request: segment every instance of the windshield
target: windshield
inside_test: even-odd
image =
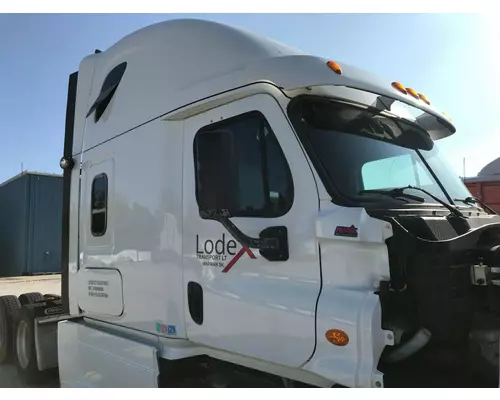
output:
[[[305,145],[327,186],[342,196],[361,204],[378,202],[396,201],[378,193],[361,193],[367,190],[389,190],[410,185],[423,188],[445,202],[455,199],[464,199],[471,195],[461,180],[441,157],[438,149],[425,130],[413,123],[375,109],[365,109],[344,103],[314,99],[304,99],[294,105],[290,111],[292,121],[302,137]],[[407,193],[415,194],[423,198],[427,204],[437,202],[426,194],[409,189]],[[397,201],[416,203],[412,200],[401,199]]]

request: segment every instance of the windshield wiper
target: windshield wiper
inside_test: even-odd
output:
[[[486,204],[481,200],[475,197],[470,196],[463,199],[454,199],[454,201],[458,201],[462,202],[466,204],[474,204],[478,203],[480,205],[485,209],[489,211],[493,214],[498,215],[498,213]]]
[[[457,208],[453,207],[454,206],[440,199],[436,196],[432,194],[424,189],[417,187],[415,187],[410,185],[405,188],[407,189],[411,189],[420,191],[426,194],[442,205],[446,208],[452,213],[457,216],[465,219],[465,215]]]
[[[426,194],[430,197],[449,210],[454,215],[461,218],[465,218],[465,216],[459,209],[454,207],[450,204],[440,199],[424,189],[409,185],[407,186],[393,189],[385,191],[383,190],[368,190],[362,191],[359,193],[375,193],[386,194],[391,196],[395,198],[398,197],[405,197],[410,198],[410,196],[416,201],[422,202],[426,201],[422,198],[417,196],[410,195],[404,192],[405,190],[410,189],[420,191]]]
[[[407,188],[395,188],[397,189],[385,190],[378,189],[367,190],[363,190],[358,193],[361,194],[371,194],[369,193],[385,195],[389,196],[393,198],[397,198],[400,197],[409,199],[418,202],[422,203],[426,201],[425,200],[424,198],[406,193],[405,194],[403,190]]]

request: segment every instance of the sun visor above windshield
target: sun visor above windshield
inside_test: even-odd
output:
[[[427,126],[433,140],[440,139],[454,134],[456,130],[450,120],[441,112],[431,105],[426,103],[427,98],[417,99],[408,93],[403,93],[394,87],[393,83],[370,73],[348,65],[338,63],[341,69],[341,73],[335,73],[327,64],[328,60],[316,57],[306,56],[290,56],[272,60],[276,64],[280,61],[283,65],[287,58],[291,61],[278,79],[272,79],[287,92],[299,91],[308,88],[309,93],[314,94],[310,91],[321,87],[329,92],[329,96],[342,98],[352,101],[356,101],[368,106],[380,105],[381,99],[388,103],[397,104],[398,113],[402,108],[407,108],[415,118],[411,120],[421,121]],[[408,89],[416,95],[415,91]]]
[[[444,117],[437,117],[434,113],[430,113],[423,109],[393,98],[357,89],[330,85],[326,86],[310,87],[307,93],[311,95],[324,96],[359,104],[367,107],[371,107],[415,123],[428,132],[432,140],[438,140],[452,135],[455,131],[454,126]]]

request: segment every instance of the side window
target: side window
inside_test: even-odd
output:
[[[93,236],[102,236],[105,234],[107,226],[107,216],[108,180],[106,174],[100,174],[95,177],[92,184],[91,195],[91,231]]]
[[[233,216],[275,218],[286,214],[292,206],[294,193],[293,182],[289,166],[276,137],[264,116],[259,112],[254,111],[203,128],[198,132],[197,137],[200,133],[209,134],[213,131],[228,131],[232,133],[234,157],[237,161],[235,174],[237,183],[233,190],[237,191],[234,196],[237,200],[236,209],[231,211]],[[195,140],[195,166],[199,165],[196,159],[196,137]]]

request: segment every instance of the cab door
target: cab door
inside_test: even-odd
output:
[[[299,367],[312,356],[315,346],[315,308],[321,286],[319,255],[315,232],[315,221],[318,211],[318,194],[314,177],[303,151],[281,108],[273,97],[261,93],[211,110],[185,120],[184,128],[183,209],[184,230],[183,241],[186,330],[191,341],[214,348],[291,367]],[[209,154],[212,150],[223,157],[230,156],[235,158],[234,171],[237,183],[227,186],[228,192],[235,201],[230,220],[238,230],[248,237],[257,238],[279,231],[286,236],[287,248],[279,254],[259,250],[245,245],[219,222],[200,215],[200,196],[198,181],[200,174],[217,174],[217,156],[212,164],[201,164],[200,153]],[[201,134],[214,139],[221,132],[230,133],[232,140],[232,154],[223,155],[220,148],[209,150],[198,146],[210,146],[210,140],[197,141]],[[210,190],[205,190],[203,195],[210,196]]]

